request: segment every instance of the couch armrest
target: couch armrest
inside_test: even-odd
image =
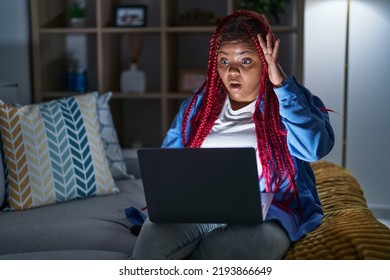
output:
[[[379,221],[368,207],[362,190],[359,183],[347,169],[330,162],[321,161],[312,164],[313,170],[316,176],[317,186],[318,193],[323,207],[324,217],[321,225],[301,239],[293,244],[285,256],[286,259],[315,259],[319,260],[326,259],[390,259],[390,229]]]
[[[136,178],[140,178],[141,176],[141,174],[138,161],[137,153],[137,149],[129,148],[123,148],[122,151],[126,165],[127,171],[130,175],[132,175]]]

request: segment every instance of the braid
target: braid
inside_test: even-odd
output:
[[[206,81],[194,96],[184,115],[182,130],[183,143],[185,147],[200,147],[211,130],[223,107],[227,94],[225,88],[217,70],[218,58],[218,51],[222,41],[240,40],[253,42],[260,56],[262,64],[261,85],[253,117],[256,130],[258,154],[262,167],[262,176],[265,181],[266,192],[278,192],[282,184],[287,181],[288,186],[282,195],[282,201],[275,204],[286,210],[296,198],[300,209],[300,203],[297,192],[297,187],[295,181],[295,166],[287,146],[286,131],[281,121],[279,110],[279,103],[268,75],[268,66],[257,36],[259,32],[264,39],[267,34],[271,34],[271,39],[274,43],[275,38],[265,17],[259,14],[249,11],[236,11],[222,19],[214,32],[210,41],[210,45],[207,76]],[[193,109],[199,94],[205,90],[200,106],[192,120],[188,138],[186,141],[186,131],[190,113]]]
[[[290,204],[295,197],[300,205],[295,179],[295,170],[294,163],[287,147],[287,135],[285,129],[282,124],[279,112],[279,102],[273,90],[273,86],[268,77],[268,69],[262,49],[259,42],[252,29],[248,24],[244,24],[244,27],[249,34],[258,51],[262,62],[262,87],[259,91],[264,94],[264,100],[263,113],[260,112],[260,107],[256,106],[257,113],[254,116],[257,135],[258,147],[259,155],[262,165],[264,171],[263,175],[266,183],[266,191],[277,192],[284,181],[287,180],[289,184],[282,197],[285,206]],[[269,33],[271,34],[271,39],[274,43],[275,38],[268,25],[264,24],[262,36]],[[256,17],[262,23],[266,23],[266,20],[261,14]]]
[[[210,131],[215,121],[218,117],[222,109],[223,105],[222,99],[226,98],[226,94],[223,90],[223,83],[217,71],[217,57],[220,44],[220,37],[219,35],[224,25],[220,24],[214,32],[210,42],[210,48],[209,55],[207,79],[206,78],[207,86],[206,91],[199,109],[191,122],[191,129],[188,142],[186,142],[186,147],[200,147]],[[191,110],[188,108],[186,113]]]

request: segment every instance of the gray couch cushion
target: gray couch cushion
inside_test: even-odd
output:
[[[124,260],[129,259],[129,256],[126,254],[118,252],[105,251],[95,250],[61,250],[57,251],[50,251],[38,252],[24,253],[4,255],[0,255],[0,260]]]
[[[111,195],[101,196],[71,201],[22,211],[0,212],[0,255],[49,251],[74,250],[92,250],[116,252],[131,255],[136,238],[130,231],[131,224],[126,218],[124,209],[132,206],[141,208],[145,206],[142,183],[140,179],[136,180],[126,179],[117,182],[120,193]]]

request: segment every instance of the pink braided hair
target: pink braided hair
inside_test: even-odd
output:
[[[268,75],[268,67],[262,50],[257,37],[258,32],[264,38],[269,32],[274,42],[275,38],[268,22],[264,16],[250,11],[236,11],[221,20],[215,30],[210,41],[210,45],[207,77],[205,82],[195,94],[185,112],[182,127],[182,139],[185,147],[200,147],[212,128],[222,109],[227,93],[222,81],[217,72],[217,60],[218,52],[221,42],[237,40],[242,41],[252,41],[256,47],[262,62],[261,86],[253,118],[255,123],[259,158],[262,165],[262,174],[264,178],[267,192],[277,192],[283,182],[288,181],[288,186],[283,194],[281,203],[274,201],[278,207],[282,208],[291,213],[288,207],[296,197],[300,208],[295,179],[295,170],[294,163],[287,147],[286,132],[280,118],[278,101],[273,89],[274,85],[270,81]],[[188,140],[185,136],[190,113],[194,107],[200,93],[205,90],[204,95],[199,109],[191,120]],[[259,106],[263,100],[263,113]]]

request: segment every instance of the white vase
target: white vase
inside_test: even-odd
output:
[[[81,28],[85,27],[85,18],[81,18],[73,17],[70,19],[70,23],[71,27],[77,28]]]
[[[120,82],[120,89],[122,93],[144,93],[146,88],[146,80],[145,73],[137,68],[137,64],[135,63],[131,63],[129,69],[124,71],[121,73]]]

